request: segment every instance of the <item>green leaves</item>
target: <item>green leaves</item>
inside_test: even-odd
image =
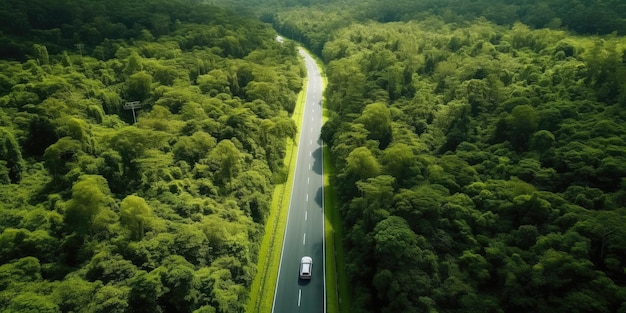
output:
[[[471,9],[459,4],[432,7],[432,3],[381,5],[362,2],[348,11],[359,12],[358,5],[372,9],[378,20],[352,24],[329,34],[315,34],[333,22],[312,21],[296,9],[273,18],[278,26],[310,43],[316,35],[328,38],[322,55],[328,63],[327,104],[334,115],[323,128],[322,137],[330,147],[337,172],[334,182],[338,191],[350,262],[347,266],[357,303],[353,311],[401,312],[432,311],[453,312],[572,311],[610,312],[619,309],[626,296],[620,282],[624,267],[616,253],[623,247],[619,231],[614,227],[624,200],[623,168],[624,149],[623,78],[625,70],[618,58],[622,37],[575,37],[559,29],[537,29],[516,21],[515,15],[535,25],[556,25],[569,23],[556,19],[556,5],[489,3],[487,11],[478,0]],[[446,22],[470,17],[471,23],[461,27]],[[337,8],[340,4],[317,5],[314,10]],[[491,23],[490,19],[513,25],[505,29]],[[587,11],[581,5],[562,16]],[[443,20],[427,12],[427,8],[442,12]],[[597,286],[597,281],[610,281],[605,288]],[[411,22],[382,23],[406,19]],[[572,275],[565,274],[564,268],[571,269]],[[415,19],[414,12],[424,15]]]
[[[284,173],[285,143],[296,138],[298,129],[290,116],[302,86],[303,68],[293,44],[277,45],[271,27],[249,19],[242,18],[215,7],[188,2],[156,0],[154,8],[123,1],[63,4],[55,0],[44,3],[34,0],[36,22],[24,24],[27,7],[10,4],[0,14],[24,26],[19,34],[3,26],[2,55],[12,60],[0,60],[0,199],[0,280],[0,307],[9,312],[242,312],[255,271],[254,264],[263,225],[269,212],[273,185]],[[134,111],[138,122],[132,125],[132,113],[123,109],[124,99],[142,101],[142,108]]]
[[[389,110],[385,104],[381,103],[373,103],[375,104],[370,104],[365,107],[360,117],[354,121],[358,123],[362,123],[369,132],[369,139],[377,140],[381,149],[386,148],[392,140],[391,119]]]
[[[65,222],[69,230],[83,236],[100,231],[106,231],[110,223],[116,219],[116,216],[111,212],[110,207],[112,201],[106,180],[102,177],[97,175],[82,175],[72,188],[72,199],[68,202],[65,214]]]
[[[368,178],[375,177],[380,173],[381,167],[377,160],[374,156],[370,150],[364,147],[360,147],[355,149],[350,153],[346,159],[346,166],[345,170],[346,174],[350,174],[359,179],[364,180]]]
[[[121,201],[120,212],[120,223],[130,231],[132,240],[141,240],[144,235],[146,226],[149,224],[152,217],[152,211],[151,209],[143,198],[133,195],[129,195]]]
[[[0,126],[0,160],[4,161],[5,175],[0,175],[0,182],[9,183],[7,182],[18,183],[21,179],[21,173],[25,165],[25,163],[22,157],[21,149],[14,137],[13,133],[8,129]]]

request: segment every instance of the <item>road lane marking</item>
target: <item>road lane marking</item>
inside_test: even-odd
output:
[[[304,233],[303,240],[303,245],[305,245],[306,239],[306,233]]]
[[[307,220],[308,212],[309,211],[305,211],[305,222]]]
[[[307,193],[306,198],[306,202],[308,202],[309,195]]]
[[[299,307],[301,303],[301,289],[299,289],[298,304]]]
[[[308,177],[307,180],[307,184],[311,183],[310,182],[310,177]]]
[[[312,144],[312,140],[310,140],[310,144]]]

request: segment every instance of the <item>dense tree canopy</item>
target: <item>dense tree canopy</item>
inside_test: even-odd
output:
[[[363,1],[295,0],[263,1],[212,0],[258,17],[286,36],[304,43],[326,63],[327,84],[325,100],[331,114],[321,133],[337,170],[331,181],[339,193],[339,208],[343,223],[354,312],[626,312],[626,110],[626,23],[626,6],[619,0],[579,1],[449,0]],[[0,11],[0,38],[0,306],[8,312],[241,312],[252,277],[272,184],[284,179],[285,138],[296,138],[296,128],[290,118],[303,73],[293,43],[277,44],[268,26],[192,0],[98,1],[8,1]],[[124,110],[127,101],[140,101],[141,109]]]
[[[197,1],[16,1],[8,0],[0,8],[1,20],[13,22],[0,25],[0,196],[0,312],[241,312],[246,302],[269,205],[272,185],[285,178],[284,157],[287,138],[295,139],[297,128],[290,117],[302,84],[303,67],[293,44],[275,42],[275,32],[267,25]],[[133,101],[140,103],[133,111],[124,105]]]
[[[615,1],[578,2],[550,1],[332,1],[282,1],[291,8],[260,16],[287,36],[301,41],[327,62],[326,104],[333,111],[322,131],[337,171],[331,180],[339,193],[339,207],[346,232],[347,268],[354,300],[353,312],[621,312],[626,308],[625,239],[615,225],[624,225],[626,144],[625,114],[626,80],[624,25],[620,15],[626,7]],[[603,14],[602,21],[591,22],[598,14]]]

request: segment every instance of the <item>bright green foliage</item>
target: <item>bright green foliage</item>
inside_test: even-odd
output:
[[[283,161],[287,139],[294,140],[298,131],[291,117],[297,94],[302,88],[303,66],[293,43],[281,45],[275,39],[275,32],[269,26],[218,7],[192,1],[152,0],[147,2],[109,1],[34,1],[25,5],[14,1],[0,7],[0,19],[16,22],[0,25],[0,201],[0,312],[240,312],[245,304],[269,207],[272,184],[285,176]],[[124,109],[125,102],[140,101],[141,107],[134,111]]]
[[[345,169],[346,173],[355,177],[362,180],[376,176],[381,171],[381,167],[379,163],[370,150],[364,147],[361,147],[354,150],[350,153],[346,159],[347,165]]]
[[[65,216],[65,222],[68,228],[80,235],[84,235],[106,229],[108,225],[115,217],[112,213],[109,207],[112,201],[106,180],[103,177],[94,175],[83,175],[72,187],[72,198],[68,201]]]
[[[241,155],[239,149],[230,140],[226,139],[219,142],[215,148],[210,152],[209,159],[214,165],[214,169],[218,180],[225,184],[225,183],[230,182],[239,171],[241,164]]]
[[[18,295],[12,299],[5,312],[16,313],[20,312],[29,313],[36,313],[40,312],[45,313],[57,313],[61,311],[57,305],[48,297],[42,296],[32,292],[28,292]]]
[[[142,101],[146,99],[150,96],[152,86],[152,75],[143,71],[132,74],[128,79],[126,90],[126,99],[133,101]]]
[[[120,208],[120,223],[130,231],[132,240],[140,240],[143,238],[145,231],[147,225],[151,219],[152,210],[148,205],[143,198],[129,194],[121,203]]]
[[[386,105],[382,103],[375,103],[366,106],[363,111],[360,117],[354,121],[358,123],[362,123],[369,132],[368,138],[379,141],[379,147],[382,149],[386,148],[392,140],[391,125],[391,120],[390,113]]]
[[[173,153],[176,160],[181,160],[185,161],[189,164],[192,165],[205,157],[209,151],[216,146],[216,140],[212,136],[205,132],[199,131],[188,137],[180,137],[177,143],[173,147]]]

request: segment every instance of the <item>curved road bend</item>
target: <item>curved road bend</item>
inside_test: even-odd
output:
[[[320,134],[322,122],[322,82],[320,72],[314,60],[304,50],[299,50],[305,61],[308,75],[308,83],[295,171],[287,223],[285,230],[282,252],[272,311],[274,313],[326,313],[325,294],[324,233],[322,147],[320,139]],[[308,281],[299,279],[299,266],[302,256],[310,256],[313,260],[312,280]]]

